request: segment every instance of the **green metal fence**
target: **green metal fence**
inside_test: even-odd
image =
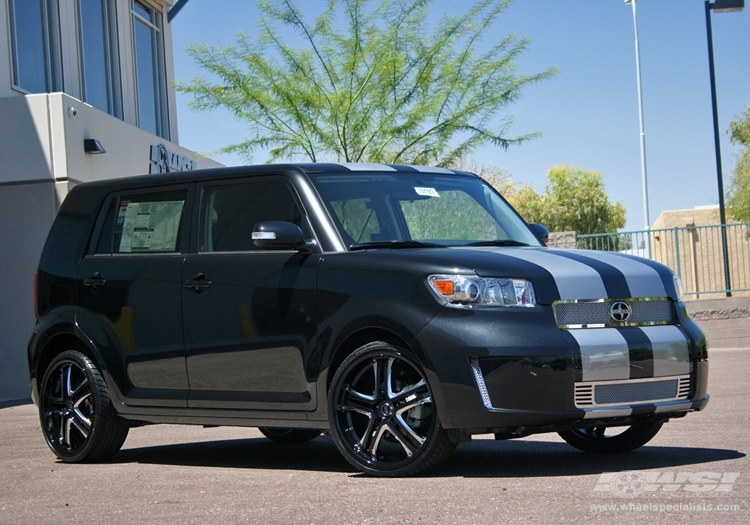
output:
[[[743,295],[750,293],[750,223],[725,224],[727,254],[725,265],[722,237],[722,226],[717,225],[709,226],[677,227],[666,229],[583,235],[577,235],[577,243],[580,248],[609,251],[616,251],[645,257],[665,264],[681,277],[686,296],[693,298],[698,298],[716,294],[724,294],[729,293]],[[729,285],[727,286],[725,267],[729,270]]]

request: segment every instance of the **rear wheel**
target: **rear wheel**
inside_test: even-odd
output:
[[[99,371],[90,359],[77,350],[68,350],[57,356],[49,365],[42,380],[40,392],[40,417],[42,429],[49,447],[63,462],[92,462],[107,459],[116,453],[121,447],[127,436],[129,428],[126,422],[118,417],[113,407],[104,381]]]
[[[272,441],[283,444],[301,443],[309,441],[316,438],[321,434],[321,430],[311,429],[297,429],[287,428],[265,427],[259,427],[258,430],[266,437]]]
[[[574,447],[585,452],[600,453],[619,453],[631,451],[644,445],[656,435],[662,426],[663,422],[637,424],[629,427],[598,427],[559,432],[560,437]]]
[[[441,427],[429,385],[419,364],[400,350],[384,342],[373,342],[358,349],[343,362],[334,376],[329,395],[329,418],[332,436],[341,453],[351,464],[364,473],[377,476],[402,476],[420,473],[436,465],[450,454],[455,447]]]

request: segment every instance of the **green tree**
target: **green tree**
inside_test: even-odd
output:
[[[575,231],[579,234],[585,234],[613,232],[625,226],[625,207],[619,202],[611,203],[604,187],[601,173],[562,165],[553,167],[548,170],[548,182],[544,194],[538,194],[531,186],[525,185],[507,198],[527,221],[542,223],[551,231]]]
[[[524,87],[551,76],[552,70],[530,75],[516,73],[515,59],[528,47],[528,40],[511,35],[497,39],[496,22],[511,0],[479,0],[461,16],[445,17],[429,32],[427,19],[433,0],[401,0],[396,2],[365,0],[328,0],[327,9],[311,23],[304,20],[302,11],[290,0],[266,0],[258,3],[262,13],[256,38],[240,34],[234,47],[191,46],[189,53],[208,74],[207,78],[196,78],[188,84],[176,83],[176,90],[193,95],[191,107],[200,110],[223,109],[248,124],[248,137],[242,142],[223,147],[220,151],[238,153],[250,161],[255,150],[266,149],[271,160],[300,157],[313,161],[334,160],[448,165],[480,146],[490,144],[506,148],[536,135],[510,137],[507,132],[513,118],[502,112],[519,98]],[[285,37],[293,31],[305,44],[298,48],[292,47]],[[483,52],[476,51],[484,36],[493,39]]]
[[[737,157],[737,163],[734,169],[727,203],[729,213],[736,221],[750,221],[750,106],[748,106],[743,113],[735,118],[730,125],[730,137],[733,143],[743,146]]]

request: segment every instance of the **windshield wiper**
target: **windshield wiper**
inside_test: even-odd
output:
[[[465,244],[464,246],[530,246],[526,243],[509,239],[503,240],[478,241]]]
[[[443,245],[435,243],[410,240],[395,240],[391,241],[376,241],[353,244],[349,246],[350,251],[376,248],[391,248],[395,249],[406,248],[423,248],[446,247]]]

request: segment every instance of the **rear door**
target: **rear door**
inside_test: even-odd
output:
[[[78,266],[77,295],[80,308],[77,318],[80,328],[95,342],[106,362],[105,373],[110,374],[123,400],[131,405],[165,406],[187,406],[188,387],[182,327],[182,267],[188,247],[189,222],[186,215],[192,194],[192,186],[185,185],[153,190],[121,193],[110,196],[99,220],[89,252]]]
[[[183,270],[184,329],[190,386],[189,407],[267,410],[313,410],[316,406],[314,378],[309,378],[306,369],[311,357],[316,334],[315,301],[316,278],[320,255],[299,253],[293,250],[272,251],[255,248],[251,236],[254,226],[261,221],[286,221],[298,224],[309,239],[312,233],[293,187],[284,177],[266,177],[244,182],[207,183],[199,187],[200,200],[196,214],[200,219],[192,233],[198,242],[188,257]]]

